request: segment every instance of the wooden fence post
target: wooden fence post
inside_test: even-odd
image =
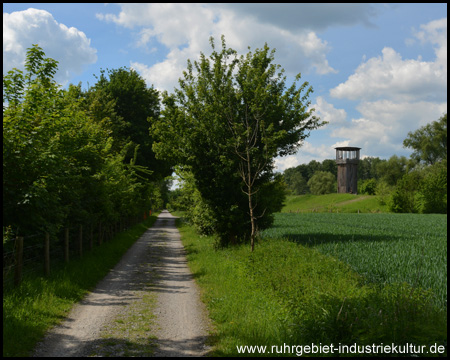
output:
[[[98,233],[98,244],[101,245],[102,243],[102,225],[100,220],[99,224]]]
[[[91,224],[90,229],[90,240],[89,245],[91,251],[93,248],[93,232],[94,224]]]
[[[50,249],[49,234],[47,231],[45,234],[44,257],[44,272],[47,277],[50,273]]]
[[[22,279],[23,256],[23,237],[16,237],[15,245],[16,249],[16,263],[15,272],[14,283],[16,286],[19,285]]]
[[[79,252],[80,257],[82,257],[82,244],[83,236],[82,238],[83,229],[82,225],[80,225],[79,230],[79,237],[78,241]]]
[[[64,248],[64,259],[67,264],[69,261],[69,228],[65,228]]]

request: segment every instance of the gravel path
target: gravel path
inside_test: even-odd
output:
[[[165,210],[159,216],[154,225],[132,246],[115,267],[97,286],[93,291],[74,307],[62,324],[53,328],[36,348],[34,356],[50,357],[59,356],[202,356],[207,354],[208,348],[205,343],[210,325],[206,310],[199,296],[199,291],[188,268],[184,249],[181,243],[179,233],[175,226],[175,218]]]

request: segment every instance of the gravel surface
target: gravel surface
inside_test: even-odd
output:
[[[210,325],[205,306],[200,300],[199,291],[188,268],[184,249],[181,243],[179,233],[175,226],[175,219],[168,211],[163,211],[153,226],[132,246],[115,267],[97,286],[94,290],[75,306],[64,321],[50,331],[42,342],[35,349],[34,356],[45,357],[64,356],[206,356],[209,349],[205,344],[209,333]]]

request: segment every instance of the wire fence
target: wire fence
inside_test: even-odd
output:
[[[19,285],[24,277],[35,275],[49,276],[52,268],[60,266],[82,256],[94,248],[100,246],[104,243],[109,241],[117,234],[142,221],[142,215],[133,217],[123,218],[116,222],[87,224],[61,228],[57,233],[53,235],[43,232],[25,236],[19,236],[15,234],[9,229],[3,228],[3,290],[5,290]],[[144,220],[147,218],[147,211],[144,215]],[[150,210],[148,214],[152,214]]]

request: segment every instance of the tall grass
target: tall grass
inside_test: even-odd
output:
[[[330,344],[399,344],[412,343],[425,345],[435,343],[446,344],[446,320],[441,312],[434,307],[431,294],[419,288],[414,288],[405,283],[399,283],[388,285],[370,284],[346,264],[315,249],[281,239],[266,239],[259,242],[253,254],[246,245],[218,250],[214,248],[214,239],[197,235],[193,229],[184,223],[178,222],[183,242],[188,252],[188,262],[203,292],[203,296],[216,327],[214,356],[238,356],[237,346],[252,345],[271,345]]]
[[[28,356],[36,344],[50,327],[62,321],[73,305],[77,302],[102,279],[119,260],[128,249],[156,220],[156,216],[151,216],[144,222],[134,226],[124,232],[119,234],[112,240],[84,254],[82,258],[72,260],[69,264],[53,269],[50,277],[35,276],[31,275],[24,278],[19,287],[7,291],[3,295],[3,356]]]

